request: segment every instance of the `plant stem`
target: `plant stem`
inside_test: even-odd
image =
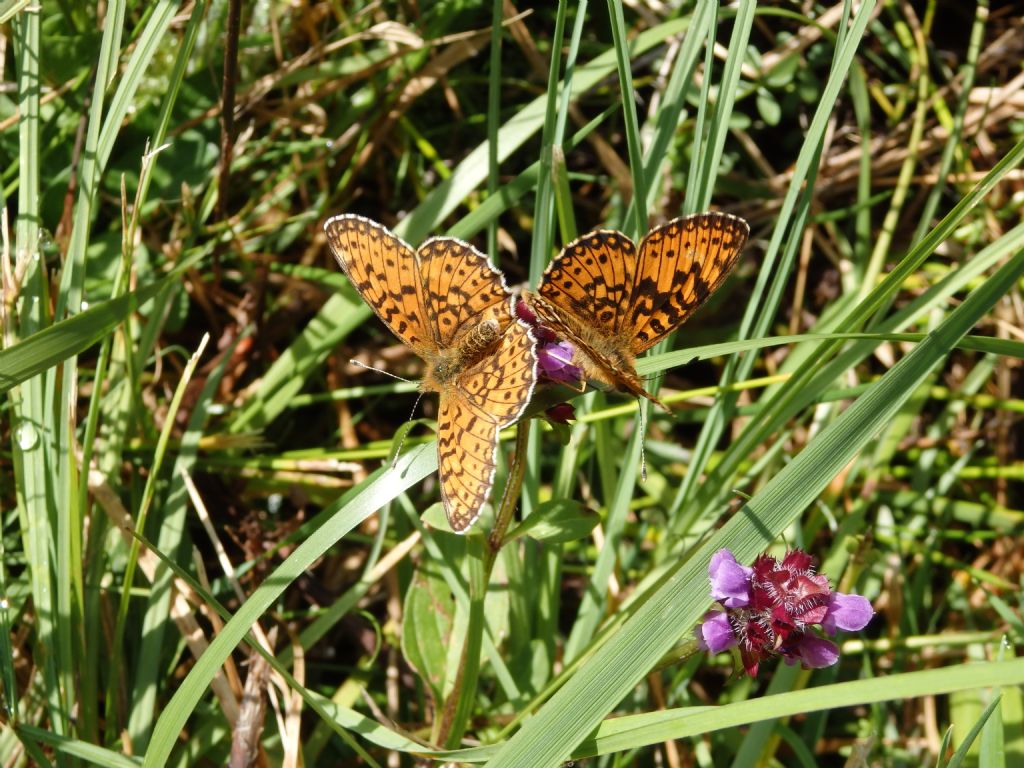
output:
[[[487,539],[487,546],[481,549],[478,536],[468,539],[470,561],[470,614],[458,669],[452,688],[445,700],[434,740],[448,748],[457,747],[464,733],[473,705],[479,672],[482,637],[485,624],[484,603],[491,574],[518,501],[524,476],[531,419],[519,423],[509,471],[494,527]]]

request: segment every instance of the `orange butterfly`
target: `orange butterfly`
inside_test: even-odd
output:
[[[543,323],[576,346],[574,363],[582,369],[585,377],[630,394],[645,397],[666,410],[670,410],[644,388],[635,369],[635,357],[655,345],[685,321],[718,288],[737,261],[750,232],[745,220],[728,214],[711,212],[674,219],[649,231],[637,248],[629,238],[615,230],[596,230],[568,244],[546,270],[536,293],[525,295],[526,301]]]
[[[455,532],[464,532],[478,517],[493,485],[500,429],[517,421],[530,399],[536,378],[535,341],[527,325],[512,314],[512,296],[503,278],[484,255],[465,242],[450,237],[433,237],[415,250],[380,224],[359,216],[347,214],[330,218],[324,226],[329,246],[354,287],[389,329],[424,360],[428,366],[420,390],[440,392],[438,423],[438,461],[442,499],[449,523]]]

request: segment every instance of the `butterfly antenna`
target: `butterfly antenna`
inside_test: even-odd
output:
[[[398,445],[394,450],[391,465],[391,469],[394,469],[396,465],[406,438],[411,428],[411,426],[403,430]],[[412,422],[414,416],[419,403],[423,395],[423,391],[420,391],[417,396],[407,422]]]
[[[377,372],[398,380],[407,383],[415,383],[413,381],[389,372],[383,369],[366,364],[354,359],[350,359],[349,363],[353,365]]]
[[[641,478],[643,482],[647,481],[646,459],[644,441],[645,443],[645,426],[643,410],[643,403],[642,399],[637,397],[640,437],[641,463]]]
[[[646,384],[647,383],[653,382],[664,378],[666,371],[661,371],[659,372],[655,372],[647,376],[640,376],[641,380]]]

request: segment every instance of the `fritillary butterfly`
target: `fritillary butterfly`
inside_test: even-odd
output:
[[[543,322],[576,346],[576,362],[587,377],[621,391],[646,398],[665,409],[669,409],[646,390],[635,370],[635,357],[655,345],[685,321],[718,288],[737,261],[749,234],[749,226],[743,219],[728,214],[711,212],[674,219],[650,231],[636,248],[633,241],[618,231],[597,230],[570,242],[547,268],[537,292],[525,298]]]
[[[329,246],[354,287],[387,327],[427,363],[420,390],[440,393],[438,421],[438,462],[443,505],[452,530],[463,533],[478,517],[493,485],[500,430],[516,421],[531,398],[536,376],[535,341],[527,325],[512,314],[512,296],[501,275],[476,248],[458,239],[440,236],[428,240],[415,250],[377,222],[350,213],[330,218],[324,226]]]

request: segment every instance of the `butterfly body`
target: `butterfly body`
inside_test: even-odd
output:
[[[645,397],[668,411],[666,407],[645,389],[635,369],[635,357],[651,348],[685,321],[717,289],[736,262],[750,231],[745,220],[723,213],[707,213],[677,218],[651,230],[638,247],[626,236],[614,230],[597,230],[570,242],[547,268],[537,292],[525,298],[541,320],[577,348],[574,362],[582,368],[587,377],[633,395]]]
[[[440,392],[447,386],[457,381],[459,375],[492,352],[501,336],[500,324],[495,318],[489,318],[471,326],[456,340],[451,348],[437,353],[427,352],[424,358],[429,365],[420,386],[421,390],[427,392]]]
[[[432,238],[415,250],[380,224],[359,216],[345,214],[327,220],[325,230],[330,248],[354,287],[389,329],[425,361],[426,370],[420,390],[439,393],[438,430],[438,461],[442,499],[450,525],[457,532],[464,532],[478,517],[493,485],[499,432],[517,420],[530,399],[536,377],[536,356],[532,332],[512,313],[512,297],[501,274],[473,246],[453,238]]]

